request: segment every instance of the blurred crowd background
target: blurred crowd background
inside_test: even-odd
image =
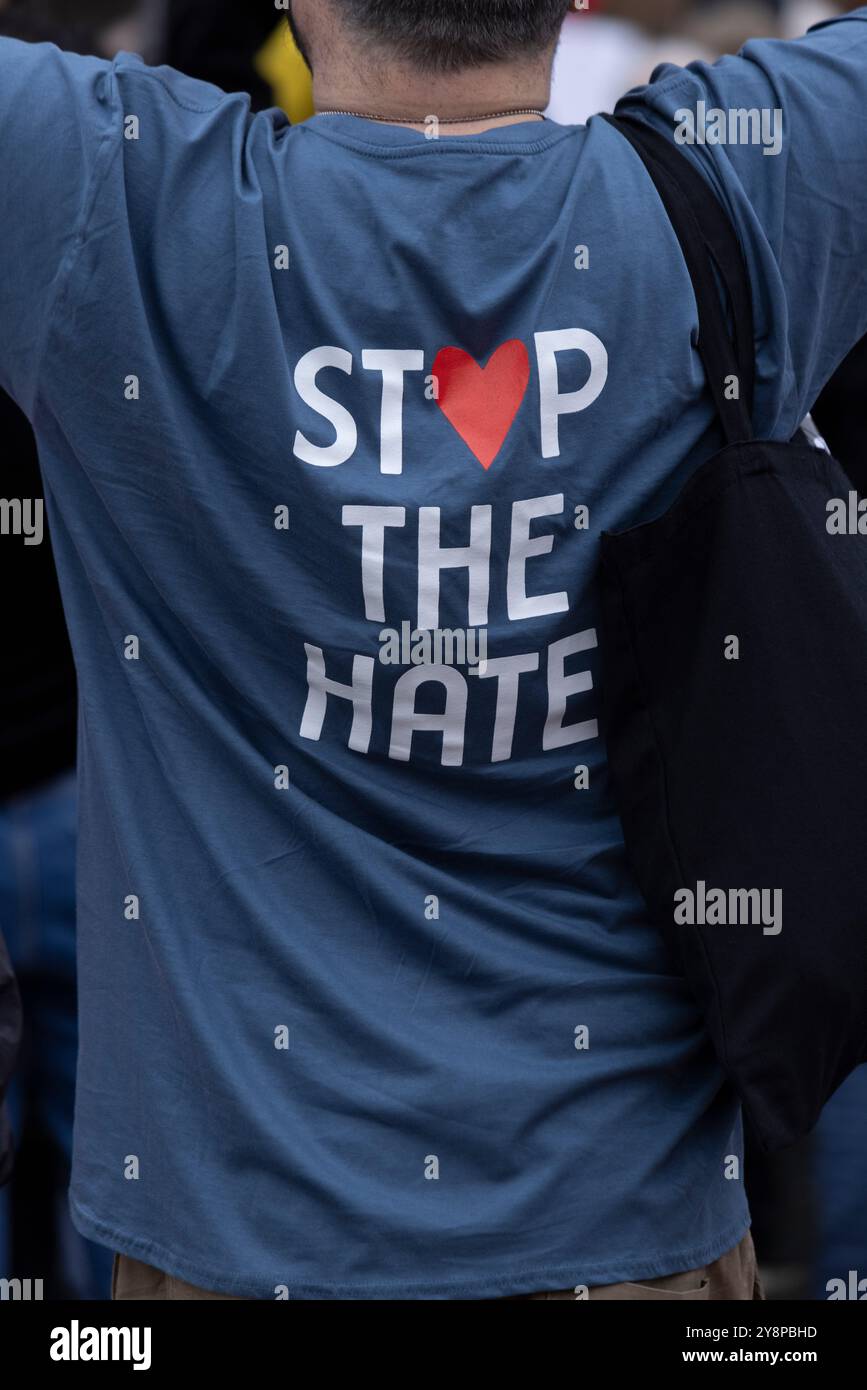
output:
[[[66,1198],[71,1152],[76,1053],[74,865],[75,859],[75,683],[49,545],[25,547],[18,536],[0,542],[0,579],[4,593],[25,601],[5,604],[0,659],[0,923],[20,982],[25,1012],[24,1044],[9,1102],[18,1155],[13,1182],[0,1193],[0,1277],[41,1278],[48,1299],[108,1299],[111,1255],[80,1238],[69,1221]],[[0,0],[0,33],[109,57],[124,49],[250,96],[255,109],[282,105],[295,122],[312,115],[310,79],[273,0]],[[825,1299],[829,1279],[867,1274],[867,1067],[861,1067],[835,1095],[811,1139],[769,1160],[748,1144],[746,1175],[763,1278],[769,1298]],[[568,17],[557,61],[550,116],[563,123],[582,122],[597,111],[611,110],[621,93],[647,80],[657,64],[733,54],[751,37],[795,37],[822,19],[858,6],[822,0],[591,0],[590,9]],[[844,363],[813,411],[820,428],[860,492],[867,492],[867,341]],[[0,392],[1,493],[6,497],[41,498],[38,463],[29,425],[10,400]]]

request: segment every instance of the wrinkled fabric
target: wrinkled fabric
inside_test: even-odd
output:
[[[626,862],[599,730],[596,575],[599,535],[657,514],[720,443],[695,349],[695,307],[682,258],[655,192],[627,144],[599,120],[579,129],[527,122],[476,137],[439,138],[337,115],[291,129],[278,111],[251,117],[246,100],[123,55],[112,64],[0,42],[0,380],[33,418],[45,474],[52,534],[80,683],[79,945],[81,1020],[72,1210],[84,1234],[196,1286],[249,1297],[482,1298],[652,1278],[713,1263],[747,1231],[739,1113],[689,993],[649,921]],[[775,159],[749,148],[693,150],[733,213],[754,274],[759,342],[756,430],[789,439],[835,365],[866,331],[867,149],[867,29],[864,11],[789,47],[759,42],[715,67],[665,71],[629,104],[664,124],[683,99],[784,102],[790,139]],[[436,669],[382,662],[383,633],[407,626],[487,633],[488,668],[443,659]]]

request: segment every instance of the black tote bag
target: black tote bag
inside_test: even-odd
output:
[[[771,1151],[791,1143],[814,1127],[825,1101],[867,1054],[867,534],[859,534],[851,482],[833,457],[803,442],[765,442],[752,437],[751,408],[755,366],[749,278],[735,230],[709,185],[672,143],[636,120],[606,117],[633,145],[654,182],[681,244],[699,308],[699,350],[728,445],[695,473],[666,514],[647,524],[602,538],[600,648],[608,757],[628,850],[641,890],[703,1009],[713,1043],[763,1150]]]

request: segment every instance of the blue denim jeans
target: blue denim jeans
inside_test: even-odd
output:
[[[828,1281],[842,1279],[847,1286],[867,1279],[867,1064],[856,1069],[825,1106],[815,1137],[814,1156],[818,1213],[818,1248],[814,1276],[814,1297],[828,1299]],[[857,1279],[850,1281],[849,1274],[854,1271]]]
[[[66,1198],[71,1160],[77,1038],[75,905],[76,790],[74,773],[70,772],[51,782],[0,804],[0,924],[19,983],[24,1013],[24,1028],[18,1066],[9,1093],[9,1114],[17,1145],[37,1142],[40,1153],[52,1156],[49,1164],[32,1164],[27,1146],[10,1185],[0,1193],[0,1276],[43,1278],[47,1296],[102,1300],[110,1297],[111,1253],[84,1240],[71,1225]],[[54,1268],[28,1269],[30,1259],[51,1259]],[[14,1221],[18,1268],[12,1270]]]

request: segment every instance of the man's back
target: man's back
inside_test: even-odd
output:
[[[48,232],[34,248],[19,233],[15,279],[4,271],[0,310],[13,325],[0,377],[33,418],[50,496],[51,524],[81,685],[80,985],[82,1014],[73,1210],[81,1230],[199,1285],[254,1296],[474,1298],[574,1283],[609,1284],[703,1264],[733,1246],[750,1224],[739,1172],[740,1118],[694,1006],[647,917],[628,870],[602,751],[595,580],[599,535],[657,515],[719,442],[694,345],[696,310],[678,246],[642,166],[614,129],[525,123],[459,138],[327,114],[292,130],[273,112],[250,119],[243,99],[123,56],[114,66],[0,44],[0,121],[15,132],[3,233],[19,199]],[[822,286],[795,290],[807,252],[794,248],[782,165],[753,148],[715,164],[754,271],[760,344],[757,432],[788,438],[835,364],[867,328],[865,302],[852,306],[836,259],[817,246]],[[794,130],[815,114],[781,45],[759,45],[761,59],[667,76],[650,93],[661,114],[718,89],[746,106],[780,82]],[[865,12],[802,67],[867,89]],[[863,208],[839,218],[851,258],[864,284]],[[46,93],[36,125],[15,99],[30,86]],[[803,147],[787,178],[826,177]],[[32,165],[51,139],[52,191]],[[804,205],[797,227],[817,238],[825,224]]]

